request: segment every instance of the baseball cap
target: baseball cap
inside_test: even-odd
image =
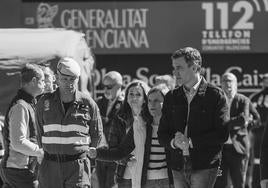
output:
[[[58,63],[57,67],[57,71],[61,74],[66,76],[79,77],[80,75],[80,66],[77,61],[76,62],[73,58],[67,57],[63,57],[65,58],[61,58]]]

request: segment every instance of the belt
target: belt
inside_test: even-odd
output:
[[[87,157],[87,153],[86,152],[80,153],[74,155],[60,154],[50,154],[46,152],[44,154],[44,159],[51,161],[61,162],[65,162],[74,161],[78,159],[81,159]]]

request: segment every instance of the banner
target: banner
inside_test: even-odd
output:
[[[268,31],[268,0],[251,0],[227,1],[205,1],[207,2],[196,1],[138,2],[70,2],[44,3],[36,3],[26,2],[22,3],[22,14],[23,27],[57,27],[71,29],[81,31],[84,33],[90,47],[92,47],[97,54],[162,54],[170,53],[181,47],[190,46],[197,48],[206,53],[263,53],[268,52],[268,39],[267,35]]]
[[[205,77],[207,81],[220,87],[221,85],[221,75],[226,72],[230,72],[236,75],[238,82],[238,91],[248,96],[260,90],[262,81],[264,76],[267,72],[267,64],[259,60],[264,59],[268,59],[268,54],[202,54],[203,62],[203,66],[205,69]],[[124,86],[134,79],[140,79],[152,86],[155,84],[155,78],[157,75],[172,74],[172,63],[169,54],[160,54],[158,55],[113,55],[97,56],[97,68],[95,85],[97,86],[98,93],[102,93],[101,83],[103,76],[109,71],[115,70],[120,72],[123,76]]]

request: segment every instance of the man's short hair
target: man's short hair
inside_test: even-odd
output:
[[[170,90],[167,86],[166,84],[162,83],[158,85],[151,88],[148,93],[147,95],[149,96],[151,94],[156,92],[160,92],[160,94],[164,97]]]
[[[166,86],[171,90],[172,89],[174,89],[175,85],[175,80],[171,75],[167,74],[165,75],[159,75],[155,77],[155,81],[156,85],[163,83],[167,85]]]
[[[181,57],[184,57],[185,60],[188,65],[189,66],[193,66],[191,65],[196,64],[198,67],[199,72],[201,70],[202,62],[202,58],[200,53],[197,49],[190,47],[184,47],[186,48],[182,48],[174,52],[171,57],[173,61],[174,60],[177,59]]]
[[[42,70],[39,65],[33,64],[26,64],[25,67],[22,68],[21,73],[21,79],[22,85],[23,85],[32,81],[32,80],[35,76],[38,80],[39,79],[41,78],[43,73]]]
[[[41,66],[41,68],[46,78],[46,74],[48,76],[54,76],[55,75],[53,71],[50,67],[46,66]]]
[[[122,76],[119,72],[115,71],[111,71],[107,73],[106,73],[103,78],[103,81],[108,78],[112,80],[114,83],[122,86],[123,82],[123,80]]]
[[[237,78],[233,73],[229,72],[225,72],[221,77],[221,82],[225,82],[229,80],[234,81],[237,83]]]

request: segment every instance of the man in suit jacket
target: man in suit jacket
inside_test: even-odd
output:
[[[249,98],[241,94],[237,93],[237,79],[235,75],[231,73],[225,73],[222,75],[221,82],[222,88],[225,92],[230,109],[230,120],[228,124],[229,129],[230,133],[229,137],[223,148],[223,154],[221,166],[222,170],[222,176],[218,177],[215,187],[227,187],[228,181],[232,183],[234,188],[245,188],[246,173],[248,164],[249,152],[249,139],[247,125],[248,127],[249,113]],[[228,177],[232,178],[229,180]]]
[[[105,74],[103,78],[104,95],[105,96],[98,99],[97,102],[99,108],[102,119],[104,132],[108,145],[111,148],[116,147],[118,143],[113,143],[113,142],[110,138],[110,129],[112,124],[111,122],[112,120],[116,115],[121,107],[123,101],[123,97],[122,90],[121,91],[123,81],[120,73],[115,71],[111,71],[106,74]],[[96,171],[100,188],[110,188],[115,187],[116,184],[114,176],[115,175],[116,165],[114,162],[109,162],[97,161]]]

